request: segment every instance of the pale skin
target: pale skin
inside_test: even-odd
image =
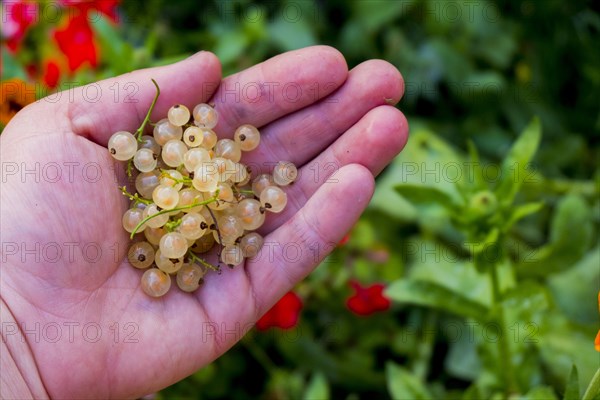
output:
[[[0,288],[2,303],[3,338],[9,346],[2,348],[3,397],[99,398],[132,398],[157,391],[200,369],[227,351],[287,291],[309,274],[353,225],[372,197],[375,176],[401,151],[408,137],[408,123],[396,105],[405,90],[401,74],[386,61],[369,60],[349,71],[342,55],[333,48],[318,46],[285,53],[222,80],[220,64],[214,55],[203,51],[177,64],[134,72],[97,83],[103,94],[97,102],[85,101],[82,87],[54,102],[42,100],[23,109],[9,124],[0,137],[2,164],[19,167],[18,173],[3,171],[0,211],[2,230],[2,256]],[[140,290],[140,272],[128,265],[124,256],[129,240],[121,225],[121,217],[130,202],[121,195],[114,178],[114,163],[105,146],[115,130],[137,130],[156,92],[151,77],[157,81],[162,91],[151,119],[155,121],[165,116],[169,107],[177,102],[191,107],[201,102],[213,102],[221,117],[215,129],[221,137],[232,137],[236,126],[246,123],[258,126],[262,134],[261,146],[242,160],[249,164],[290,160],[299,167],[300,179],[287,189],[289,203],[283,214],[271,215],[262,231],[267,242],[275,243],[270,255],[206,277],[204,285],[194,295],[172,290],[161,299],[151,299]],[[123,103],[123,94],[115,103],[115,82],[122,88],[129,82],[137,84],[136,103]],[[302,250],[302,257],[290,261],[280,249],[287,242]],[[55,172],[43,167],[55,162],[63,170],[62,178],[56,181]],[[57,243],[64,254],[57,260],[47,243]],[[34,171],[38,162],[39,173],[21,174],[21,167]],[[267,83],[258,98],[257,83]],[[90,162],[95,164],[84,176],[83,167]],[[81,249],[87,246],[89,254],[84,258]],[[72,168],[73,178],[69,180],[68,168]],[[57,339],[57,325],[63,335]]]

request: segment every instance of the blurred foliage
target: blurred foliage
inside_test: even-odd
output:
[[[325,399],[329,398],[484,399],[590,399],[597,398],[599,355],[593,348],[598,325],[597,299],[600,276],[600,164],[600,18],[595,1],[532,0],[464,1],[413,0],[253,1],[132,0],[121,3],[117,26],[103,19],[92,26],[102,49],[99,67],[78,71],[73,80],[85,82],[147,66],[171,63],[202,49],[218,54],[226,76],[281,52],[314,44],[328,44],[341,50],[351,67],[371,58],[383,58],[398,67],[406,81],[406,93],[399,107],[411,122],[411,137],[404,151],[380,177],[372,204],[350,234],[350,241],[337,249],[296,291],[306,302],[299,325],[291,331],[252,331],[230,352],[190,377],[158,394],[159,398],[207,398]],[[388,283],[387,295],[396,302],[391,310],[366,317],[355,316],[343,303],[351,293],[348,280]],[[3,78],[26,76],[21,66],[44,53],[32,46],[14,57],[3,50]],[[34,47],[37,29],[26,38]]]

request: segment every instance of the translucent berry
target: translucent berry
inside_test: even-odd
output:
[[[164,185],[159,185],[153,190],[152,198],[155,204],[159,207],[163,209],[170,210],[175,208],[179,201],[179,194],[176,188]]]
[[[108,143],[108,148],[110,153],[116,160],[125,161],[131,159],[135,154],[138,148],[138,143],[135,137],[131,133],[124,131],[118,131],[111,136]]]
[[[144,235],[146,239],[150,244],[154,246],[158,246],[161,239],[163,235],[167,233],[166,229],[162,227],[160,228],[155,228],[147,227],[144,231]]]
[[[205,128],[200,128],[202,129],[203,139],[201,146],[206,149],[209,150],[213,149],[216,144],[218,140],[218,138],[215,132],[211,129]]]
[[[217,170],[217,167],[214,162],[204,162],[197,166],[194,172],[194,177],[192,183],[194,187],[198,190],[202,192],[207,192],[215,190],[219,182],[219,178]]]
[[[265,220],[265,214],[260,202],[254,199],[245,199],[236,205],[236,214],[244,230],[255,230],[262,226]]]
[[[193,110],[194,123],[198,126],[207,128],[212,129],[217,125],[218,119],[218,112],[214,108],[207,104],[202,103],[195,106]]]
[[[211,234],[205,234],[194,242],[193,246],[190,246],[190,250],[195,253],[205,253],[211,250],[216,242],[214,238]]]
[[[167,213],[152,217],[144,224],[151,228],[159,228],[165,225],[168,222],[169,216]],[[143,216],[145,218],[150,217],[160,212],[162,210],[155,204],[150,204],[144,209]]]
[[[220,139],[216,144],[214,149],[216,157],[221,157],[235,162],[239,162],[241,158],[241,149],[239,144],[234,141],[230,139]]]
[[[169,109],[167,116],[170,123],[176,126],[182,126],[186,124],[190,119],[190,113],[189,109],[185,106],[180,104],[176,104]]]
[[[187,239],[197,240],[205,233],[208,228],[208,225],[204,218],[198,213],[189,213],[184,215],[181,219],[181,224],[177,227],[177,231],[183,235]]]
[[[190,126],[184,131],[183,136],[183,140],[185,144],[191,148],[197,147],[201,145],[204,139],[203,129],[195,126]]]
[[[179,201],[177,207],[178,208],[190,205],[204,201],[203,194],[197,190],[193,188],[187,188],[179,191]],[[205,206],[199,204],[198,206],[187,209],[181,211],[185,213],[198,212]]]
[[[196,290],[200,285],[203,281],[203,277],[205,272],[201,267],[195,264],[184,264],[181,269],[177,272],[176,281],[178,286],[182,291],[187,292],[192,292]]]
[[[173,139],[164,144],[161,155],[164,162],[169,166],[175,168],[183,164],[184,159],[184,155],[188,150],[187,146],[180,140]]]
[[[268,174],[263,174],[259,175],[253,180],[252,185],[252,189],[254,193],[259,198],[262,192],[266,187],[275,185],[274,179],[273,179],[272,175]]]
[[[183,132],[182,128],[180,126],[176,126],[170,123],[168,119],[161,119],[154,127],[153,135],[155,140],[158,145],[162,146],[170,140],[179,140],[182,138]]]
[[[275,183],[280,186],[286,186],[295,181],[298,175],[298,171],[295,165],[291,162],[279,161],[273,171],[273,178]]]
[[[187,151],[184,155],[183,162],[185,167],[188,172],[193,172],[197,166],[203,162],[210,162],[211,158],[207,150],[203,148],[192,148]]]
[[[128,251],[128,260],[131,265],[136,268],[140,269],[144,269],[150,267],[154,261],[155,253],[154,249],[151,244],[145,241],[140,241],[142,242],[137,242],[131,245]]]
[[[159,244],[159,248],[161,252],[165,257],[172,258],[180,258],[184,256],[188,249],[188,243],[184,235],[178,232],[169,232],[162,237]]]
[[[141,136],[141,141],[139,144],[139,149],[143,148],[150,149],[155,155],[159,156],[161,152],[161,147],[156,141],[153,136],[148,135],[145,135]]]
[[[230,267],[233,267],[242,263],[244,257],[241,248],[237,245],[229,245],[224,247],[221,256],[221,261]]]
[[[287,203],[287,195],[283,190],[276,186],[268,186],[261,192],[260,199],[261,205],[267,210],[271,212],[278,213],[282,211],[285,207]]]
[[[255,257],[258,253],[262,247],[264,243],[264,238],[259,234],[255,232],[250,232],[242,237],[240,241],[239,245],[242,250],[244,257],[249,258]]]
[[[151,199],[153,190],[159,185],[159,171],[150,171],[150,172],[138,174],[135,180],[135,187],[137,191],[143,198],[147,199]]]
[[[181,268],[184,263],[184,258],[168,258],[158,249],[155,254],[155,262],[157,267],[168,274],[173,274],[177,272]]]
[[[235,132],[234,137],[235,142],[239,144],[242,151],[250,151],[255,149],[259,145],[260,141],[260,134],[257,128],[253,126],[248,124],[244,124],[237,128]]]
[[[176,170],[169,169],[163,171],[160,175],[159,180],[159,184],[161,185],[173,187],[176,190],[180,190],[183,185],[183,176],[180,172]]]
[[[132,208],[127,210],[124,214],[122,218],[122,224],[124,229],[128,232],[133,232],[136,227],[143,219],[143,211],[137,208]],[[142,232],[146,226],[144,223],[138,230],[138,232]]]
[[[169,275],[159,269],[155,268],[152,268],[145,271],[141,279],[141,285],[143,292],[152,297],[160,297],[166,294],[170,288],[171,284],[171,279]]]
[[[145,148],[140,148],[135,154],[133,158],[133,162],[136,169],[141,172],[149,172],[155,169],[157,164],[157,155],[154,154],[152,150]]]

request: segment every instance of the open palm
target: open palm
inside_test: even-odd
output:
[[[334,49],[318,46],[284,54],[222,80],[219,62],[212,54],[204,51],[177,64],[134,72],[44,99],[19,112],[1,135],[2,184],[1,197],[2,249],[1,298],[24,332],[46,390],[52,398],[138,397],[176,382],[220,356],[243,336],[259,317],[321,261],[358,218],[372,195],[375,177],[404,146],[408,128],[402,113],[390,106],[398,102],[404,89],[399,72],[386,62],[371,60],[348,72],[344,57]],[[282,214],[268,216],[264,230],[266,245],[260,256],[222,274],[207,274],[204,285],[192,295],[174,289],[161,299],[148,298],[139,288],[141,272],[123,264],[129,240],[121,225],[121,216],[129,205],[118,189],[124,166],[113,161],[105,147],[108,139],[115,130],[136,130],[155,95],[151,77],[161,86],[161,94],[151,120],[161,119],[172,104],[181,103],[191,107],[200,102],[213,102],[221,118],[215,130],[222,137],[232,137],[235,127],[246,122],[260,127],[262,138],[260,148],[246,155],[242,162],[260,170],[279,160],[290,160],[300,167],[299,180],[288,188],[288,207]]]

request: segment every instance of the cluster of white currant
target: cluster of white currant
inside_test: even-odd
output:
[[[142,134],[155,102],[153,102],[145,121],[135,135],[125,131],[114,132],[108,143],[109,152],[115,159],[128,162],[128,173],[132,164],[139,173],[135,179],[136,193],[132,194],[123,186],[122,192],[132,200],[132,206],[123,214],[122,225],[132,238],[138,233],[146,239],[133,242],[128,252],[128,260],[133,267],[146,270],[141,277],[141,287],[148,296],[159,297],[167,293],[171,286],[171,275],[176,275],[177,287],[186,292],[192,292],[200,286],[208,269],[219,270],[221,261],[231,268],[241,263],[244,259],[256,256],[263,243],[263,237],[254,231],[263,225],[267,212],[280,213],[287,204],[287,195],[281,188],[293,182],[297,176],[297,168],[290,162],[279,162],[271,174],[261,174],[252,179],[247,167],[240,163],[242,152],[254,150],[260,143],[260,134],[257,128],[246,123],[235,130],[234,139],[219,139],[213,130],[218,120],[218,112],[208,104],[198,104],[191,113],[187,107],[179,104],[170,108],[167,117],[154,124],[153,136]],[[212,249],[217,242],[219,246],[219,263],[215,267],[200,256]]]

